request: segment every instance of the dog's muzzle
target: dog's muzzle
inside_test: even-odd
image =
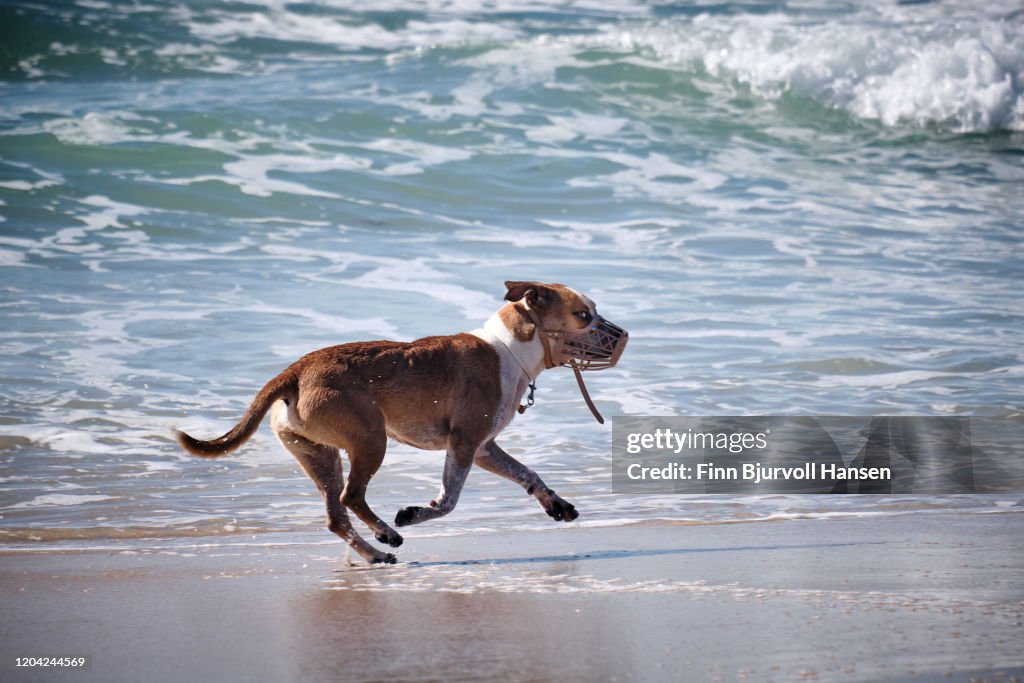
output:
[[[581,371],[595,371],[615,367],[628,341],[627,331],[602,317],[598,316],[589,327],[578,332],[560,331],[547,331],[549,358],[546,359],[549,368],[558,365],[576,368]]]

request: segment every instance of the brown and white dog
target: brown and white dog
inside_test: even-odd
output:
[[[429,337],[406,343],[387,341],[358,342],[325,348],[304,356],[262,387],[238,425],[221,437],[206,442],[176,431],[177,443],[196,456],[214,458],[233,452],[254,434],[267,411],[272,408],[271,425],[277,437],[316,484],[326,503],[328,527],[369,562],[395,563],[395,555],[375,549],[352,528],[346,507],[372,530],[377,540],[397,548],[404,538],[372,511],[365,498],[368,483],[381,465],[389,437],[424,450],[447,450],[439,496],[424,507],[410,506],[398,512],[394,524],[400,527],[447,515],[455,506],[470,468],[475,465],[520,484],[557,522],[577,519],[576,507],[559,497],[536,473],[513,458],[495,443],[494,438],[511,422],[526,391],[542,371],[557,365],[593,361],[606,368],[615,364],[626,342],[625,332],[599,317],[592,300],[565,285],[506,281],[506,303],[481,329],[455,335]],[[587,340],[599,327],[617,330],[610,344],[588,352]],[[345,484],[339,449],[346,450],[351,467]]]

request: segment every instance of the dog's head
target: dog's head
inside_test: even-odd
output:
[[[544,344],[547,367],[575,364],[580,370],[597,370],[614,367],[628,342],[628,332],[598,315],[594,301],[566,285],[541,283],[533,281],[506,281],[506,300],[517,303],[529,318]]]

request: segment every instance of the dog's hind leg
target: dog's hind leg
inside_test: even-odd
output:
[[[279,400],[274,406],[272,417],[272,428],[280,442],[296,459],[302,468],[314,482],[325,501],[328,529],[344,540],[349,546],[370,563],[395,563],[395,555],[377,550],[358,534],[352,526],[341,498],[343,487],[343,467],[338,448],[315,443],[294,431],[287,420],[287,407]]]
[[[372,511],[365,498],[368,484],[381,465],[386,451],[387,437],[384,418],[373,396],[355,381],[346,381],[342,378],[334,378],[331,382],[309,388],[296,407],[296,413],[302,416],[304,433],[317,442],[332,445],[346,451],[350,465],[347,481],[341,489],[340,502],[369,527],[378,541],[397,547],[403,543],[402,537]],[[332,388],[331,384],[346,384],[344,391]]]
[[[572,521],[579,516],[574,506],[563,499],[550,489],[536,473],[516,460],[491,440],[475,454],[474,461],[481,468],[517,483],[539,502],[549,516],[558,521]]]
[[[365,497],[367,485],[379,468],[384,458],[386,447],[386,437],[383,428],[377,430],[368,430],[357,439],[350,434],[346,440],[350,463],[350,470],[347,481],[341,495],[341,502],[373,531],[376,539],[393,547],[399,547],[403,542],[403,537],[375,514],[368,504]]]

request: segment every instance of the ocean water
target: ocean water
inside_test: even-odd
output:
[[[604,315],[630,330],[631,343],[618,368],[589,377],[589,387],[604,415],[981,415],[1020,421],[1024,370],[1024,6],[1019,2],[724,2],[385,0],[372,9],[344,1],[15,2],[0,4],[0,541],[7,550],[70,547],[112,548],[165,542],[258,544],[274,532],[327,534],[319,496],[266,427],[238,454],[213,462],[189,458],[170,439],[171,427],[213,437],[233,425],[263,383],[304,352],[328,345],[374,338],[404,339],[474,329],[500,305],[505,278],[565,282],[591,295]],[[594,424],[567,370],[542,376],[535,407],[514,422],[499,441],[582,511],[578,524],[611,526],[661,520],[683,524],[848,515],[1020,513],[1021,496],[625,496],[611,493],[611,428]],[[473,471],[458,508],[447,518],[408,529],[407,537],[553,525],[516,486]],[[368,498],[383,518],[436,494],[443,456],[393,444]]]

